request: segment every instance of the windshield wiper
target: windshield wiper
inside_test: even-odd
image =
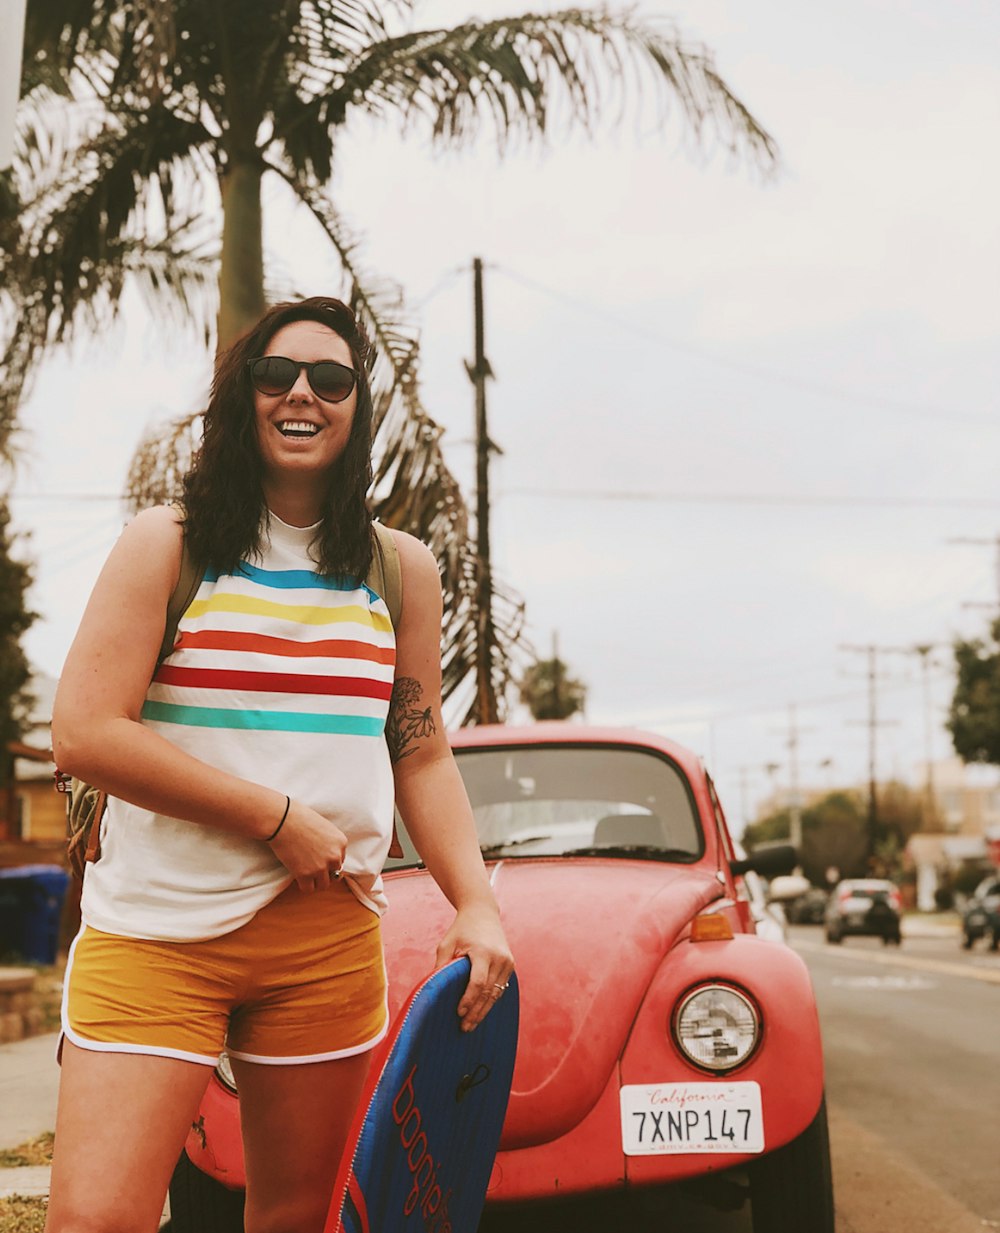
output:
[[[546,834],[541,834],[513,839],[492,845],[481,846],[481,852],[485,859],[501,855],[509,849],[528,843],[550,840],[553,836]]]
[[[687,849],[669,849],[647,844],[622,844],[584,847],[564,851],[559,855],[568,856],[595,856],[632,857],[668,861],[690,861],[696,859],[697,854]]]

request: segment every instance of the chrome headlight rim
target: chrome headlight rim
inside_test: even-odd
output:
[[[697,1070],[712,1076],[727,1076],[744,1067],[754,1058],[760,1047],[763,1037],[763,1017],[759,1005],[749,992],[737,983],[722,979],[701,981],[687,989],[678,999],[671,1018],[671,1034],[675,1047],[683,1060]],[[736,997],[748,1011],[752,1022],[753,1040],[746,1052],[734,1061],[713,1065],[693,1055],[684,1045],[680,1028],[682,1016],[696,998],[704,995],[722,992]]]

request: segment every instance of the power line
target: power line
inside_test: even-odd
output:
[[[997,419],[948,410],[942,407],[914,404],[865,394],[848,388],[814,381],[723,356],[706,349],[673,339],[661,332],[619,317],[501,266],[496,266],[497,271],[512,281],[564,304],[577,312],[614,325],[633,336],[643,337],[718,366],[757,378],[868,408],[879,407],[893,412],[954,422],[962,421],[985,427],[998,428]]]
[[[122,502],[127,498],[123,492],[114,493],[82,492],[21,492],[16,491],[10,494],[15,501],[25,501],[40,500],[48,502],[107,502],[111,501]]]
[[[851,508],[1000,509],[1000,500],[993,498],[943,497],[939,498],[909,497],[861,497],[759,493],[709,493],[574,489],[558,489],[515,486],[503,490],[500,496],[526,496],[565,500],[575,499],[672,504],[708,504],[758,506],[783,506]]]

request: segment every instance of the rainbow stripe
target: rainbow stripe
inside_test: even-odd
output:
[[[303,569],[270,569],[244,562],[233,575],[208,571],[179,625],[179,637],[172,653],[158,668],[141,712],[145,722],[201,729],[327,734],[368,737],[382,736],[391,694],[395,663],[395,637],[384,601],[366,585],[354,585]]]

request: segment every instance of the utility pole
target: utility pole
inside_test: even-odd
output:
[[[802,835],[802,824],[799,782],[798,752],[799,736],[795,704],[789,704],[789,735],[788,742],[791,798],[789,807],[790,823],[790,842],[801,855]]]
[[[488,437],[486,407],[486,381],[494,375],[485,355],[483,293],[483,264],[479,257],[473,261],[474,285],[474,361],[466,364],[466,370],[475,391],[476,449],[476,519],[477,541],[476,578],[476,723],[498,723],[499,713],[492,673],[492,654],[495,642],[492,612],[492,583],[489,534],[490,507],[489,496],[489,469],[490,453],[495,447]]]
[[[933,728],[930,674],[932,663],[930,655],[934,647],[930,644],[919,644],[912,649],[920,657],[925,727],[925,806],[924,827],[931,830],[937,813],[936,808],[933,775]]]
[[[879,647],[870,643],[864,646],[841,646],[841,651],[859,651],[868,657],[868,717],[866,724],[868,731],[868,863],[873,864],[875,857],[875,843],[878,836],[878,781],[876,773],[875,735],[877,730],[888,726],[896,721],[879,719],[876,703],[877,664],[879,651],[897,651],[898,647],[885,646]]]
[[[561,662],[559,658],[557,631],[553,631],[552,640],[552,649],[553,665],[552,669],[554,702],[554,708],[557,715],[561,717],[562,685],[562,679]]]
[[[876,731],[878,726],[876,697],[877,661],[877,647],[873,645],[860,646],[856,645],[845,645],[840,649],[867,654],[868,670],[869,717],[867,722],[869,730],[869,785],[867,819],[867,855],[869,866],[873,863],[876,846],[878,818],[877,807]]]
[[[15,116],[20,84],[26,14],[26,0],[8,0],[0,9],[0,103],[0,176],[10,168],[13,160]]]
[[[925,793],[926,805],[925,826],[929,829],[933,827],[937,812],[933,773],[933,708],[931,692],[931,670],[933,666],[930,656],[934,646],[930,644],[918,644],[913,650],[920,656],[925,726]]]
[[[882,650],[911,656],[918,655],[921,661],[922,693],[924,716],[925,771],[923,829],[930,829],[937,812],[935,798],[933,778],[933,713],[930,676],[932,667],[936,666],[930,657],[938,644],[928,643],[901,647],[886,647]]]
[[[789,796],[788,800],[789,818],[789,841],[801,854],[802,834],[802,807],[799,777],[799,749],[801,728],[797,716],[796,705],[790,702],[788,736],[786,742],[789,752]]]

